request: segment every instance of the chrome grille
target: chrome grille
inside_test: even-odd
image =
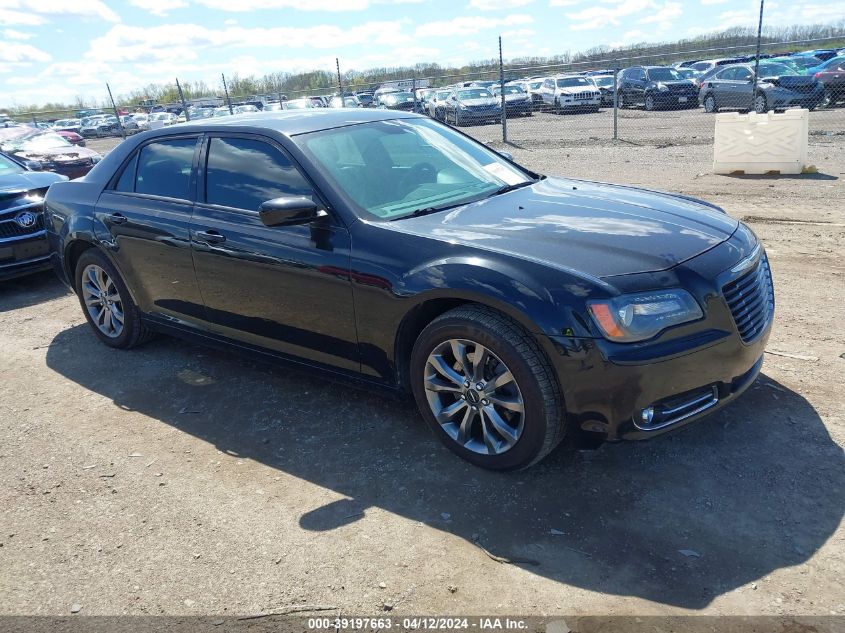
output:
[[[592,92],[579,92],[572,95],[575,100],[588,100],[593,99],[596,95]]]
[[[725,298],[742,341],[747,344],[755,341],[764,331],[770,322],[774,311],[774,294],[771,273],[767,257],[764,253],[753,268],[738,278],[725,285],[722,290]]]

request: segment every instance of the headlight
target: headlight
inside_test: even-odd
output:
[[[692,296],[685,290],[677,289],[624,295],[606,300],[589,301],[587,305],[591,315],[608,340],[619,342],[633,342],[649,339],[669,327],[696,320],[704,316],[701,308]]]
[[[659,91],[665,91],[669,90],[669,87],[665,84],[661,83],[657,83],[657,86],[656,86]]]

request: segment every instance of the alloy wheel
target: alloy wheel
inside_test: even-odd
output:
[[[705,112],[712,113],[716,111],[715,103],[715,99],[712,95],[708,95],[704,100]]]
[[[111,338],[118,338],[124,330],[124,314],[123,303],[114,281],[104,269],[95,264],[89,264],[82,272],[82,297],[92,321],[103,334]]]
[[[478,343],[467,339],[449,339],[436,346],[427,359],[424,375],[424,386],[428,403],[435,418],[449,437],[468,450],[483,455],[499,455],[511,449],[520,438],[524,427],[525,407],[522,394],[514,376],[502,360],[489,349]]]
[[[762,114],[766,112],[766,96],[760,94],[755,97],[755,112]]]
[[[646,97],[645,104],[645,109],[649,111],[655,110],[654,109],[654,100],[653,96],[650,95]]]

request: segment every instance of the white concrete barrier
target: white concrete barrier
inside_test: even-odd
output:
[[[809,111],[805,109],[791,109],[779,114],[773,112],[741,114],[734,112],[716,114],[714,146],[714,173],[727,174],[741,172],[748,174],[762,174],[776,172],[783,174],[799,174],[807,164]]]

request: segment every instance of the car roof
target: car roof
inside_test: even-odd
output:
[[[247,128],[272,130],[287,136],[292,136],[322,130],[375,121],[388,120],[403,118],[419,118],[423,115],[386,110],[372,109],[327,109],[318,108],[300,110],[247,113],[213,119],[201,119],[154,131],[160,135],[171,134],[182,131],[223,131],[232,128]]]

